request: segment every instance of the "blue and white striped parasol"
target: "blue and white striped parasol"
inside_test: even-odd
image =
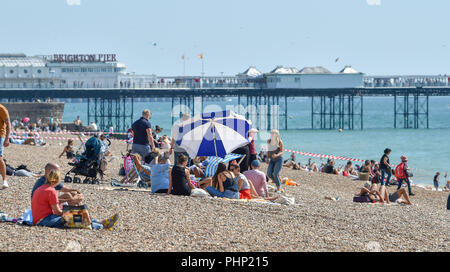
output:
[[[205,177],[212,177],[215,173],[220,162],[227,163],[234,160],[241,158],[244,155],[229,153],[231,154],[228,154],[223,158],[212,156],[208,157],[206,161],[208,163],[204,171]]]
[[[204,113],[196,116],[183,122],[174,125],[176,143],[188,153],[191,158],[199,156],[214,156],[223,158],[234,150],[249,143],[248,136],[248,132],[251,128],[251,121],[247,120],[242,116],[228,110],[218,112]]]

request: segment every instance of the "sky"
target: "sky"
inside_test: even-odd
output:
[[[0,5],[0,53],[24,53],[29,55],[74,54],[117,54],[117,59],[126,65],[128,71],[140,74],[154,74],[162,76],[183,75],[183,63],[187,75],[201,75],[203,62],[197,56],[203,54],[204,73],[208,76],[221,75],[235,75],[253,65],[263,72],[268,72],[279,65],[301,68],[308,66],[323,66],[333,72],[337,72],[347,65],[369,75],[424,75],[450,74],[450,15],[450,1],[446,0],[280,0],[275,1],[209,0],[169,0],[159,1],[129,0],[1,0]]]

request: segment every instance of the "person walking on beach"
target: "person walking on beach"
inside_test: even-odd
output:
[[[433,179],[433,183],[436,190],[436,192],[439,188],[439,180],[440,172],[437,172]]]
[[[1,187],[0,185],[0,189],[4,189],[9,187],[9,186],[6,179],[6,166],[4,161],[3,160],[3,156],[4,148],[8,147],[9,145],[9,139],[11,128],[11,124],[8,110],[4,106],[0,104],[0,174],[2,178],[3,181]]]
[[[389,156],[391,152],[391,149],[387,148],[384,151],[384,153],[380,160],[380,164],[379,168],[381,172],[381,185],[385,185],[383,184],[389,185],[389,183],[392,173],[391,166],[390,168]],[[386,182],[385,183],[384,179],[387,174]]]
[[[248,145],[249,150],[248,169],[243,169],[242,171],[252,170],[250,165],[253,161],[257,159],[257,153],[255,145],[255,141],[256,133],[260,132],[255,128],[253,128],[249,130],[249,141],[250,141]]]
[[[147,109],[143,111],[142,116],[139,120],[135,121],[132,125],[132,134],[133,140],[132,149],[132,153],[136,153],[140,155],[143,160],[155,147],[154,140],[152,134],[151,124],[149,121],[151,117],[151,112]]]
[[[281,185],[281,179],[279,175],[282,168],[283,163],[282,158],[284,147],[280,135],[279,131],[275,129],[271,131],[271,138],[267,142],[268,146],[268,150],[267,154],[269,162],[267,172],[267,176],[275,182],[277,189],[277,193],[281,192],[280,191]]]
[[[416,194],[413,194],[411,190],[411,186],[407,171],[408,169],[407,163],[408,159],[406,156],[402,155],[401,157],[401,161],[403,161],[396,167],[395,171],[395,174],[398,180],[398,184],[397,191],[399,191],[404,181],[407,183],[408,188],[408,192],[410,196],[414,196]]]

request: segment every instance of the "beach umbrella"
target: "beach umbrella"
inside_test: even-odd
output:
[[[191,158],[199,156],[214,156],[223,158],[234,150],[249,143],[248,136],[248,132],[251,128],[251,121],[246,120],[243,116],[237,114],[229,110],[217,112],[203,113],[175,125],[173,129],[177,132],[175,136],[176,143],[188,153]]]
[[[23,120],[24,123],[28,123],[30,120],[30,118],[29,117],[25,117]]]
[[[219,163],[227,163],[234,160],[239,159],[244,156],[240,154],[229,153],[231,154],[228,154],[223,158],[212,156],[211,156],[206,159],[207,165],[204,171],[205,178],[206,177],[212,177],[215,173],[217,169]]]

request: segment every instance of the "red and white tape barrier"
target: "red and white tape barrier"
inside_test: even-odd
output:
[[[127,135],[127,133],[119,133],[99,132],[89,132],[69,131],[51,132],[49,131],[40,131],[37,133],[41,134],[60,135],[93,135],[100,134],[119,135]],[[37,131],[25,130],[16,130],[12,132],[21,133],[32,133]]]
[[[354,158],[350,158],[339,156],[330,155],[326,155],[322,154],[305,152],[292,150],[288,149],[285,149],[286,152],[293,153],[305,156],[323,158],[327,159],[342,160],[349,161],[364,162],[365,160],[358,159]]]
[[[54,140],[68,140],[70,139],[75,140],[79,140],[79,138],[75,138],[59,137],[46,137],[38,136],[40,137],[26,136],[22,136],[10,135],[11,138],[18,139],[34,139],[41,140],[39,139]],[[123,139],[112,139],[112,140],[124,142],[127,142],[127,140]],[[82,138],[84,142],[85,141],[89,139],[88,138],[84,137],[86,138]]]

